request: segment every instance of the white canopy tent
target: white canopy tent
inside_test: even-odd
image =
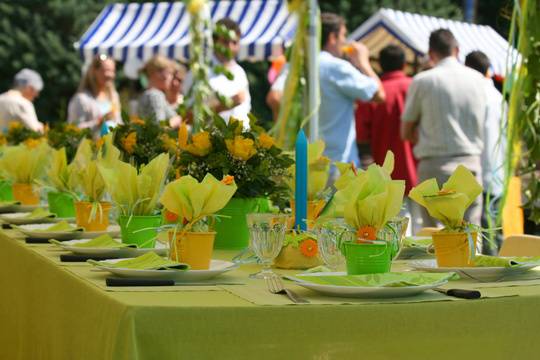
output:
[[[486,54],[491,60],[494,74],[505,75],[507,53],[509,46],[508,42],[489,26],[479,25],[422,15],[382,8],[351,33],[350,38],[364,43],[373,55],[377,56],[381,49],[390,44],[396,44],[401,46],[405,49],[408,63],[413,65],[417,63],[419,57],[426,55],[428,51],[428,43],[430,32],[440,28],[447,28],[453,33],[459,44],[460,50],[459,57],[462,62],[469,51],[480,50]]]

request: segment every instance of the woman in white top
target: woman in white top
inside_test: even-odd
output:
[[[121,118],[121,108],[118,94],[115,88],[114,82],[115,78],[115,63],[113,59],[103,55],[98,55],[92,61],[88,69],[82,79],[77,92],[72,98],[69,103],[68,110],[68,122],[75,124],[80,128],[90,128],[95,138],[108,132],[108,129],[122,123]]]

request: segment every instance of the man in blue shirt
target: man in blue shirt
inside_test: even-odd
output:
[[[319,127],[320,135],[326,143],[326,155],[334,161],[358,163],[358,152],[356,146],[356,135],[354,115],[354,104],[356,100],[382,102],[386,98],[380,81],[369,62],[369,51],[363,44],[354,42],[348,44],[346,38],[347,31],[344,19],[340,16],[330,13],[321,13],[322,33],[321,39],[322,50],[319,57],[321,102],[319,114]]]

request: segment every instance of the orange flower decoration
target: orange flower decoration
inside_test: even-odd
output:
[[[234,176],[228,175],[226,175],[221,181],[223,184],[228,185],[232,185],[230,184],[234,183]]]
[[[165,210],[164,214],[166,222],[172,223],[177,222],[179,217],[178,215],[166,209]]]
[[[376,240],[377,233],[375,228],[371,226],[364,226],[360,228],[359,228],[357,232],[357,236],[358,238],[357,243],[362,243],[362,240]]]
[[[300,252],[306,257],[310,258],[316,256],[318,253],[318,246],[316,241],[312,239],[305,239],[300,243],[299,248]]]

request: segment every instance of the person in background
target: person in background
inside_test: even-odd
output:
[[[433,69],[425,71],[415,76],[408,90],[402,121],[401,135],[404,140],[411,141],[414,145],[414,154],[419,161],[418,170],[419,182],[435,177],[441,187],[459,164],[463,165],[473,172],[481,185],[482,179],[481,156],[483,147],[483,135],[486,107],[484,79],[482,75],[458,62],[457,57],[459,51],[457,41],[448,29],[440,29],[431,33],[429,40],[429,55],[435,66]],[[469,222],[480,226],[481,221],[482,199],[478,198],[467,211],[464,218]],[[423,226],[436,226],[435,221],[422,209]]]
[[[229,106],[219,103],[217,103],[212,106],[216,112],[227,121],[232,116],[242,121],[245,128],[249,128],[249,120],[248,115],[251,110],[251,98],[249,90],[249,85],[246,73],[243,69],[235,60],[240,47],[241,31],[237,23],[228,18],[223,18],[216,23],[216,27],[220,27],[227,30],[229,34],[234,36],[226,38],[215,31],[214,36],[215,52],[214,50],[215,61],[221,65],[232,75],[232,79],[228,79],[224,74],[211,72],[209,80],[209,84],[213,90],[222,96],[231,99]],[[215,50],[221,47],[224,51]]]
[[[15,75],[14,80],[13,88],[4,93],[0,94],[0,128],[6,130],[10,121],[17,121],[21,123],[26,127],[37,132],[43,132],[44,128],[43,123],[39,122],[34,107],[33,102],[43,88],[43,81],[40,75],[36,71],[24,68]]]
[[[396,45],[388,45],[379,52],[379,63],[382,70],[381,80],[386,96],[385,102],[379,104],[358,102],[356,114],[356,130],[361,160],[369,153],[375,163],[382,165],[388,150],[392,151],[395,156],[395,167],[391,178],[405,180],[407,194],[417,182],[416,160],[415,160],[410,142],[402,140],[400,135],[401,119],[405,103],[406,94],[412,79],[403,72],[406,64],[404,50]],[[407,199],[407,207],[408,215],[417,212],[412,209],[415,205]]]
[[[113,59],[105,55],[99,55],[93,58],[93,59],[81,80],[77,93],[71,99],[68,105],[68,122],[76,125],[80,128],[90,128],[95,138],[107,133],[109,128],[122,123],[121,116],[121,107],[118,94],[114,83],[116,72],[115,63]]]
[[[358,163],[358,154],[356,144],[356,133],[354,117],[354,104],[355,100],[371,101],[380,102],[385,100],[384,90],[380,81],[369,62],[369,51],[363,44],[354,42],[347,45],[346,36],[347,31],[345,21],[342,17],[332,13],[322,13],[321,17],[322,29],[321,45],[322,50],[319,56],[320,66],[320,94],[321,102],[319,112],[319,134],[326,143],[325,154],[334,161]]]
[[[166,94],[170,89],[174,73],[174,63],[166,57],[159,55],[155,55],[144,66],[143,71],[148,80],[148,87],[140,97],[138,105],[138,115],[143,118],[151,118],[158,122],[167,121],[171,127],[175,128],[179,127],[182,121],[181,117],[177,114],[175,110],[167,100]]]
[[[178,63],[173,62],[174,70],[173,76],[169,87],[166,92],[166,97],[169,104],[175,109],[183,103],[183,83],[186,75],[186,71],[184,66]]]
[[[485,119],[483,126],[484,136],[484,148],[481,155],[483,188],[483,198],[482,227],[485,229],[496,227],[496,219],[499,213],[503,209],[499,209],[499,203],[503,193],[504,171],[504,154],[506,145],[504,133],[501,129],[501,123],[503,116],[503,99],[502,95],[495,87],[490,69],[491,63],[487,55],[480,51],[473,51],[466,56],[465,61],[465,65],[477,71],[485,77],[483,83],[487,101],[487,109]],[[502,235],[501,231],[495,231],[495,244],[490,244],[484,237],[482,250],[484,254],[496,255],[502,244]]]
[[[279,114],[281,102],[289,70],[288,64],[286,64],[281,70],[278,76],[274,80],[268,93],[266,97],[266,103],[270,108],[272,110],[273,120],[277,121]]]

